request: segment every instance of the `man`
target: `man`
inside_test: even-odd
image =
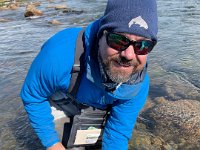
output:
[[[101,109],[106,109],[108,105],[112,106],[111,110],[104,129],[102,144],[102,150],[126,150],[128,147],[128,141],[130,137],[139,112],[144,105],[148,94],[149,86],[149,80],[147,72],[147,55],[152,50],[156,43],[157,39],[157,10],[155,0],[108,0],[107,7],[103,16],[99,19],[89,25],[86,29],[84,35],[84,44],[85,48],[84,61],[84,70],[76,98],[78,102]],[[71,72],[74,62],[74,52],[76,44],[77,35],[81,28],[69,28],[58,33],[48,40],[42,47],[42,49],[34,61],[30,69],[21,92],[21,96],[26,110],[28,114],[31,123],[42,143],[49,150],[61,150],[65,148],[59,141],[57,134],[55,130],[49,102],[49,97],[53,95],[56,91],[61,91],[67,94],[71,76]]]

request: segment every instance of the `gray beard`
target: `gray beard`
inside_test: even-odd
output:
[[[115,83],[124,83],[131,79],[131,78],[134,73],[135,72],[133,72],[128,75],[127,74],[126,72],[114,71],[112,69],[113,64],[111,63],[114,61],[110,61],[108,60],[105,64],[103,61],[102,56],[101,58],[100,54],[98,54],[98,58],[99,64],[101,71],[103,77],[105,81],[108,80],[107,77]]]
[[[122,83],[126,82],[130,79],[132,74],[128,76],[126,75],[128,74],[122,73],[113,73],[110,69],[106,69],[106,72],[109,77],[113,82],[118,83]]]

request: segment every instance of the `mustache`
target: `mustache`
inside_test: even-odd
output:
[[[130,67],[131,66],[135,66],[139,64],[133,60],[129,60],[124,57],[122,57],[118,56],[118,57],[113,58],[113,62],[114,61],[123,66]]]

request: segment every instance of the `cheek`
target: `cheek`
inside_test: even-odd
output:
[[[140,63],[140,66],[143,67],[145,66],[147,58],[147,55],[140,55],[142,56],[138,56],[138,59]]]
[[[100,55],[101,55],[103,59],[107,59],[109,57],[114,55],[118,53],[117,51],[113,49],[108,46],[104,37],[100,39],[99,42],[99,49]]]

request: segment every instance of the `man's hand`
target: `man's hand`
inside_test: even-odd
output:
[[[64,146],[59,142],[55,144],[47,149],[48,150],[66,150]]]

